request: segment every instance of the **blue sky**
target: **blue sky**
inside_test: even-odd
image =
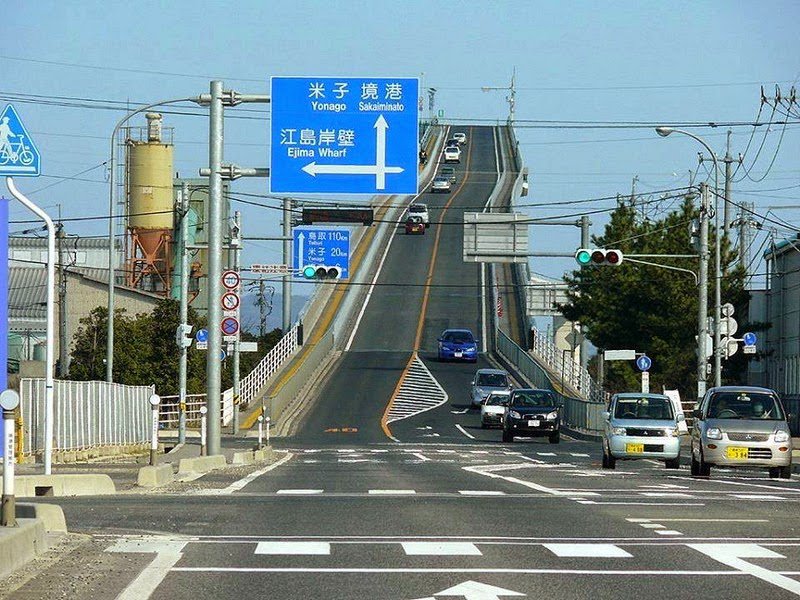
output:
[[[29,2],[5,0],[1,30],[6,40],[0,53],[0,104],[16,93],[138,103],[207,93],[209,78],[222,78],[228,87],[247,93],[267,93],[270,75],[296,75],[422,77],[424,85],[437,88],[436,105],[459,124],[507,117],[504,92],[482,92],[481,86],[506,86],[516,66],[518,137],[531,177],[531,203],[606,197],[630,192],[632,177],[638,176],[637,190],[644,193],[686,185],[700,147],[688,137],[658,138],[651,129],[540,129],[529,121],[751,122],[759,111],[761,83],[771,93],[777,82],[786,93],[800,75],[800,55],[797,44],[798,2],[439,2],[435,1],[305,2]],[[99,216],[106,212],[108,188],[102,164],[108,157],[108,136],[122,112],[16,101],[16,105],[43,155],[44,177],[16,183],[42,206],[60,204],[63,217]],[[760,183],[746,179],[734,185],[734,199],[755,202],[756,210],[800,227],[800,208],[779,208],[800,205],[800,126],[788,126],[769,174]],[[232,109],[227,112],[225,160],[249,166],[268,165],[269,115]],[[167,115],[165,124],[175,128],[175,170],[192,177],[207,163],[207,120],[201,117]],[[546,251],[572,251],[578,244],[578,229],[532,228],[531,246]],[[277,235],[278,212],[239,205],[245,216],[245,235]],[[256,241],[248,246],[243,262],[280,262],[279,244]],[[776,150],[781,128],[773,128],[749,176],[763,176]],[[539,259],[532,263],[533,271],[556,277],[573,266],[570,260]],[[723,156],[725,128],[693,129]],[[69,224],[72,233],[101,235],[108,226],[100,220]],[[265,180],[239,180],[233,184],[236,192],[267,193]],[[752,129],[735,127],[731,151],[744,152]],[[536,217],[579,212],[575,207],[530,209]],[[745,157],[745,168],[752,165],[765,128],[759,129]],[[605,216],[595,214],[593,232],[601,232]],[[28,217],[19,206],[12,208],[12,220]],[[614,203],[598,202],[580,206],[608,208]]]

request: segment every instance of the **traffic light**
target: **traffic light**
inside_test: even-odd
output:
[[[336,266],[314,265],[308,265],[303,268],[302,273],[305,278],[311,280],[341,279],[341,268]]]
[[[618,266],[623,262],[623,253],[617,249],[595,249],[579,248],[575,254],[575,258],[580,266],[601,266],[605,265]]]
[[[193,326],[189,324],[179,324],[176,329],[176,345],[180,348],[186,348],[190,347],[192,343],[192,339],[191,335],[193,328]]]

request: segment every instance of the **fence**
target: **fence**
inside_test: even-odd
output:
[[[66,450],[82,450],[106,446],[123,446],[147,443],[150,439],[151,409],[148,399],[154,392],[154,386],[129,386],[97,381],[67,381],[55,380],[54,387],[53,449],[57,451]],[[45,379],[22,379],[20,383],[20,406],[23,436],[22,452],[27,455],[41,453],[44,449]]]
[[[573,359],[565,356],[572,354],[568,351],[562,351],[544,335],[539,332],[535,327],[531,329],[532,340],[532,350],[536,357],[555,371],[560,373],[564,384],[568,385],[591,401],[604,402],[604,392],[592,379],[587,370],[577,365]]]
[[[240,380],[240,395],[239,402],[241,406],[248,406],[250,402],[254,400],[270,378],[298,348],[298,331],[299,323],[296,323],[262,359],[251,372]],[[230,392],[232,399],[232,390],[225,390]]]

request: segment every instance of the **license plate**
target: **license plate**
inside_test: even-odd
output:
[[[529,420],[528,422],[528,426],[531,427],[539,427],[540,423],[540,421],[538,420]]]
[[[748,448],[744,447],[728,447],[726,450],[726,457],[730,459],[747,459],[749,455]]]
[[[626,453],[635,454],[644,452],[644,444],[636,443],[627,443],[626,446]]]
[[[459,351],[457,351],[453,353],[456,358],[461,358],[463,355],[463,353]]]

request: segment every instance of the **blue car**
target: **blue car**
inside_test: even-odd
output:
[[[448,329],[443,331],[438,340],[438,357],[440,361],[451,360],[462,360],[470,362],[477,362],[478,354],[478,341],[473,335],[471,331],[466,329]]]

